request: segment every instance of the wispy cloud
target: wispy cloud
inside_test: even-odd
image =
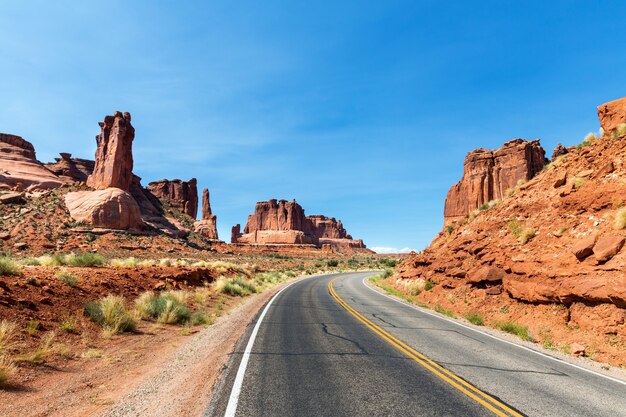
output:
[[[400,254],[409,253],[413,251],[418,252],[416,251],[418,250],[407,247],[402,248],[390,247],[371,247],[370,249],[379,254]]]

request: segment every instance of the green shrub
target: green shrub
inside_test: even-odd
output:
[[[71,287],[75,287],[79,282],[79,278],[72,274],[66,271],[59,271],[55,276],[58,280],[62,282]]]
[[[506,322],[496,323],[496,326],[502,330],[508,333],[516,335],[523,340],[528,341],[533,341],[533,338],[530,336],[528,327],[526,326],[519,325],[514,322],[510,321],[504,321]]]
[[[485,203],[483,204],[482,204],[479,208],[480,211],[484,211],[489,209],[490,208],[489,204]]]
[[[60,326],[61,330],[71,334],[79,334],[78,328],[77,330],[78,324],[76,318],[72,316],[69,316],[61,322]]]
[[[140,297],[135,300],[135,308],[138,314],[141,319],[155,319],[158,323],[169,324],[178,324],[189,320],[191,314],[185,303],[188,297],[181,291],[164,292],[158,296],[151,292],[145,292]]]
[[[124,298],[120,296],[109,295],[95,302],[89,302],[84,305],[85,314],[93,321],[102,326],[105,331],[105,335],[111,335],[129,331],[134,331],[136,328],[136,323],[126,308]]]
[[[199,312],[194,312],[191,316],[189,321],[191,325],[210,325],[214,323],[214,318],[207,313],[198,311]]]
[[[439,313],[447,316],[452,318],[456,318],[456,314],[452,311],[444,308],[438,303],[437,303],[434,308],[435,311]]]
[[[88,253],[77,254],[73,254],[65,255],[63,261],[65,265],[77,267],[86,267],[103,266],[106,262],[105,258],[101,255],[97,253],[93,253],[87,252]]]
[[[451,225],[447,225],[444,230],[445,230],[446,234],[451,235],[453,233],[454,229],[455,228]]]
[[[394,259],[388,258],[383,258],[379,260],[380,264],[388,268],[392,268],[396,267],[398,261]]]
[[[429,280],[427,280],[424,284],[424,290],[428,291],[432,290],[433,287],[434,289],[435,283],[433,281]]]
[[[332,268],[337,267],[339,263],[338,260],[332,259],[327,261],[327,266]]]
[[[0,275],[8,275],[21,276],[21,269],[19,265],[14,261],[9,258],[5,257],[0,257]]]
[[[225,280],[221,280],[218,282],[220,291],[223,293],[235,296],[246,296],[253,293],[257,293],[257,289],[252,282],[250,282],[241,277],[237,277],[237,278]]]
[[[465,316],[466,320],[473,324],[480,326],[484,325],[484,318],[478,313],[467,313]]]
[[[532,229],[528,228],[524,228],[520,225],[518,221],[514,219],[509,221],[508,226],[512,233],[518,240],[521,244],[525,244],[529,241],[536,236],[536,232]]]

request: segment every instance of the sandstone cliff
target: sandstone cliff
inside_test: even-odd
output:
[[[463,314],[480,314],[491,325],[511,321],[527,327],[533,338],[549,346],[566,350],[571,343],[582,343],[601,360],[626,366],[626,252],[623,248],[626,238],[626,186],[626,125],[612,122],[626,120],[626,108],[609,103],[600,107],[600,118],[604,118],[605,136],[586,142],[562,154],[540,172],[543,153],[538,143],[517,141],[504,146],[511,169],[500,169],[499,175],[494,173],[498,151],[483,159],[486,151],[472,152],[466,160],[466,174],[462,182],[453,189],[446,204],[447,215],[464,216],[469,208],[492,198],[501,198],[500,202],[477,213],[466,220],[446,227],[422,253],[412,256],[397,268],[398,280],[391,283],[400,289],[423,288],[428,281],[435,285],[432,290],[420,292],[418,299]],[[515,186],[517,178],[533,177],[526,183]],[[507,188],[513,189],[505,195],[496,194]],[[471,197],[463,200],[461,190]]]
[[[149,183],[147,189],[154,195],[182,212],[195,219],[197,215],[198,205],[198,199],[197,180],[193,178],[188,181],[183,181],[179,179],[169,180],[165,179]]]
[[[529,180],[542,170],[547,162],[544,149],[540,145],[538,140],[528,141],[521,139],[514,139],[504,144],[500,149],[494,150],[477,149],[469,153],[465,158],[463,179],[450,188],[445,202],[444,217],[446,224],[454,221],[463,219],[472,211],[493,200],[499,200],[503,198],[508,190],[514,188],[520,180],[525,181]]]
[[[60,187],[63,183],[63,181],[36,159],[35,149],[31,143],[18,136],[8,134],[0,133],[0,184],[5,188],[13,188],[17,190],[24,190],[30,187],[31,188],[47,189]]]
[[[91,160],[76,158],[72,158],[71,153],[60,153],[60,158],[55,158],[56,163],[49,163],[44,166],[56,175],[67,181],[72,181],[81,183],[86,182],[89,176],[93,173],[95,165],[95,161]]]

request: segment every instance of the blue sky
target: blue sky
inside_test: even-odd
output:
[[[401,1],[283,2],[273,1],[99,2],[3,2],[0,6],[0,131],[23,136],[35,145],[40,161],[50,161],[60,152],[70,152],[78,157],[93,158],[98,122],[115,110],[131,111],[136,132],[134,147],[135,171],[145,183],[162,178],[198,178],[200,187],[209,187],[221,237],[229,239],[232,224],[243,223],[257,201],[273,198],[297,199],[309,214],[324,214],[341,218],[348,231],[371,247],[424,248],[442,227],[443,202],[448,188],[461,177],[464,154],[477,147],[494,148],[515,137],[540,138],[549,156],[556,143],[574,144],[599,127],[594,106],[626,95],[626,28],[623,21],[626,5],[617,1],[491,1],[473,2]]]

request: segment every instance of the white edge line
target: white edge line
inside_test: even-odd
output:
[[[543,353],[522,345],[501,338],[482,331],[471,327],[457,321],[444,317],[398,299],[387,294],[374,288],[366,283],[366,280],[371,277],[367,277],[362,280],[363,285],[370,290],[376,293],[408,307],[412,308],[422,313],[444,320],[462,327],[489,337],[504,343],[515,346],[565,365],[567,365],[623,385],[626,385],[626,382],[584,367],[579,366],[566,361]]]
[[[248,341],[241,360],[232,388],[224,417],[235,417],[239,399],[247,366],[256,337],[261,324],[267,312],[272,304],[282,292],[294,284],[303,280],[301,279],[292,282],[281,289],[274,295],[266,305],[258,319]],[[316,275],[305,277],[304,279],[312,278],[329,275],[335,275],[337,274],[328,274]]]

